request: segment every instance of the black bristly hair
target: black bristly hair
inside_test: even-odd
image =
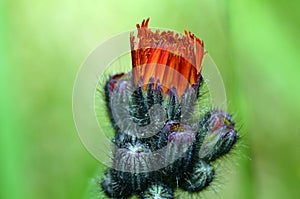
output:
[[[115,124],[116,133],[114,139],[115,147],[114,160],[114,164],[118,164],[117,168],[130,164],[131,160],[137,161],[140,166],[132,165],[131,171],[127,171],[117,170],[113,168],[108,170],[101,185],[108,197],[113,198],[127,198],[134,194],[145,199],[157,194],[163,199],[174,198],[173,190],[180,188],[191,193],[203,191],[213,180],[215,172],[211,164],[215,160],[229,152],[238,138],[234,128],[234,123],[229,115],[219,110],[210,110],[200,119],[196,133],[179,132],[181,127],[189,132],[189,127],[180,124],[181,115],[180,108],[180,102],[175,90],[168,92],[167,97],[164,99],[158,83],[155,88],[152,84],[147,86],[146,90],[139,86],[130,97],[129,114],[133,119],[132,121],[141,126],[151,123],[148,117],[146,121],[144,116],[149,116],[148,111],[155,104],[162,104],[167,116],[164,127],[153,136],[148,138],[139,138],[125,133]],[[148,167],[149,162],[146,161],[146,152],[154,152],[165,147],[164,156],[161,161],[172,162],[165,167],[157,170],[146,172],[138,172],[143,167]],[[117,84],[116,77],[111,77],[105,86],[107,106],[108,111],[112,111],[112,107],[118,104],[111,104],[112,83]],[[206,140],[209,136],[213,136],[215,132],[218,136],[214,138],[217,143],[213,146],[209,146]],[[199,90],[202,84],[198,84],[196,98],[199,98]],[[141,147],[136,150],[130,150],[130,148]],[[187,106],[194,106],[194,104],[184,104]],[[124,82],[130,84],[129,80]],[[180,157],[175,156],[181,153]],[[110,120],[114,123],[114,119]],[[190,139],[190,143],[186,142]]]

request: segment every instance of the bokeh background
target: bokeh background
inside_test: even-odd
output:
[[[226,160],[235,162],[229,167],[224,167],[228,172],[218,180],[222,188],[216,188],[218,193],[209,194],[209,198],[246,198],[264,199],[299,198],[300,174],[300,89],[299,85],[300,67],[300,14],[298,1],[268,0],[203,0],[187,1],[171,0],[133,1],[59,0],[40,1],[34,0],[0,0],[0,157],[0,199],[80,199],[85,197],[90,179],[94,176],[100,164],[86,151],[77,135],[72,115],[72,91],[77,72],[85,58],[98,44],[115,34],[132,29],[145,18],[151,17],[150,26],[170,28],[179,31],[186,29],[193,32],[205,41],[206,48],[220,69],[227,91],[229,103],[229,112],[234,113],[237,123],[242,126],[240,132],[243,136],[243,144],[236,150],[235,157]]]

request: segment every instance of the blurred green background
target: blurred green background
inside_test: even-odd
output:
[[[242,126],[240,132],[243,136],[243,143],[236,151],[235,157],[226,161],[234,161],[233,166],[224,167],[227,171],[225,176],[220,176],[217,180],[221,187],[216,189],[218,193],[209,194],[208,198],[279,198],[299,198],[300,174],[300,91],[299,87],[300,65],[300,22],[299,1],[267,0],[200,0],[187,2],[176,0],[129,1],[63,0],[42,1],[32,0],[0,0],[0,165],[0,197],[4,199],[80,199],[85,196],[89,181],[94,176],[99,164],[84,148],[77,135],[72,115],[72,90],[77,71],[86,57],[98,44],[115,34],[132,29],[145,18],[151,17],[150,26],[170,28],[181,32],[185,29],[190,30],[205,41],[206,48],[218,66],[224,79],[229,102],[229,112],[234,113],[238,124]]]

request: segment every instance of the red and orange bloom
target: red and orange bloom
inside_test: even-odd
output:
[[[203,58],[205,54],[204,49],[204,43],[190,32],[184,31],[184,35],[175,34],[171,31],[164,31],[156,30],[154,33],[148,26],[149,18],[143,21],[141,25],[137,24],[137,37],[132,33],[130,37],[131,53],[132,58],[133,78],[136,85],[140,83],[147,85],[151,79],[154,83],[159,82],[163,85],[163,91],[165,95],[169,88],[176,88],[179,99],[185,91],[192,86],[197,86],[201,73],[201,66]]]

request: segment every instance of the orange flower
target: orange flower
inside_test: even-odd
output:
[[[136,86],[144,85],[144,89],[148,83],[154,80],[154,84],[159,83],[164,87],[162,88],[165,96],[169,89],[176,89],[179,100],[186,90],[194,86],[196,87],[201,76],[201,66],[203,58],[206,52],[204,52],[204,45],[203,41],[196,37],[190,32],[184,31],[184,35],[175,34],[171,31],[162,31],[156,30],[154,33],[148,26],[149,18],[143,21],[141,25],[137,24],[137,35],[131,34],[130,37],[133,79]]]

